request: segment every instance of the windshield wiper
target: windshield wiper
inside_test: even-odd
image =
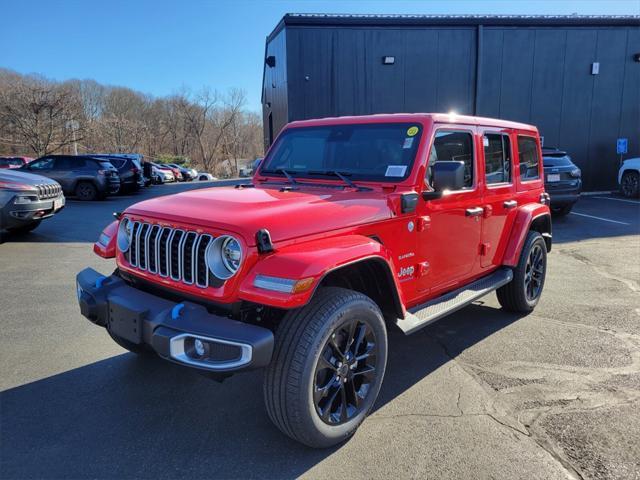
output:
[[[276,168],[278,169],[268,170],[264,170],[261,172],[266,174],[273,173],[280,173],[284,175],[291,184],[296,184],[298,183],[292,175],[284,169],[282,168]]]
[[[347,176],[346,177],[347,173],[343,173],[339,171],[331,170],[325,171],[310,171],[307,173],[314,175],[328,175],[335,176],[339,178],[350,187],[359,190],[368,190],[368,188],[355,185]]]

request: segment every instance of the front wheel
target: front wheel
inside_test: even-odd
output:
[[[547,258],[546,244],[540,233],[535,231],[530,231],[523,246],[518,264],[513,271],[513,280],[497,290],[497,297],[500,304],[505,310],[522,313],[529,313],[535,308],[541,296],[546,276]]]
[[[640,192],[640,175],[636,172],[632,171],[628,171],[623,174],[621,181],[621,190],[624,196],[628,198],[634,198],[638,196]]]
[[[387,357],[387,335],[383,317],[377,305],[365,295],[346,289],[330,287],[321,289],[306,307],[287,313],[276,333],[276,341],[273,359],[266,372],[264,384],[264,394],[267,411],[274,424],[284,433],[295,440],[312,447],[321,448],[332,446],[349,438],[363,421],[377,398],[385,372]]]

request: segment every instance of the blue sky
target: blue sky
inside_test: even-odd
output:
[[[0,0],[3,17],[0,66],[24,73],[37,73],[53,79],[92,78],[104,84],[125,86],[158,96],[170,94],[185,86],[196,90],[205,85],[223,91],[230,87],[240,87],[247,91],[249,109],[259,111],[264,40],[285,13],[422,13],[445,14],[640,14],[640,0],[584,0],[580,1],[542,0],[461,0],[415,1],[367,0],[354,1],[276,0],[195,0],[191,1],[141,0],[74,1],[70,0],[17,1]]]

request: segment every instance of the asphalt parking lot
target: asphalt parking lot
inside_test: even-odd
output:
[[[533,314],[522,318],[500,310],[494,294],[409,337],[391,332],[389,365],[379,401],[371,415],[349,443],[329,450],[310,450],[284,437],[271,425],[262,402],[262,372],[242,373],[220,384],[159,359],[144,359],[123,351],[103,331],[80,316],[75,297],[74,273],[87,266],[109,274],[115,263],[92,254],[91,245],[114,212],[146,197],[205,186],[197,183],[154,187],[139,195],[83,204],[70,199],[65,210],[29,235],[4,238],[0,248],[0,478],[295,478],[481,478],[510,479],[593,478],[640,479],[640,202],[624,200],[612,194],[583,197],[570,215],[554,222],[554,247],[549,258],[549,273],[541,302]]]

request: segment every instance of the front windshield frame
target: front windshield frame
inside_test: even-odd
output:
[[[319,130],[334,128],[357,127],[378,128],[393,127],[404,128],[406,132],[413,128],[417,128],[417,132],[412,135],[405,134],[405,138],[412,138],[411,154],[407,164],[404,174],[400,176],[372,175],[368,173],[361,173],[340,169],[333,170],[345,174],[352,181],[356,182],[389,183],[400,183],[410,177],[420,150],[425,127],[421,122],[403,122],[384,122],[364,123],[360,122],[290,127],[283,130],[264,158],[260,163],[258,175],[266,177],[274,177],[286,179],[286,176],[279,167],[268,168],[272,160],[287,137],[300,131]],[[315,180],[320,179],[341,182],[336,176],[330,173],[325,174],[309,173],[313,168],[304,171],[285,168],[286,172],[296,179],[306,179]],[[332,168],[321,168],[329,173]],[[393,166],[390,161],[388,166]]]

